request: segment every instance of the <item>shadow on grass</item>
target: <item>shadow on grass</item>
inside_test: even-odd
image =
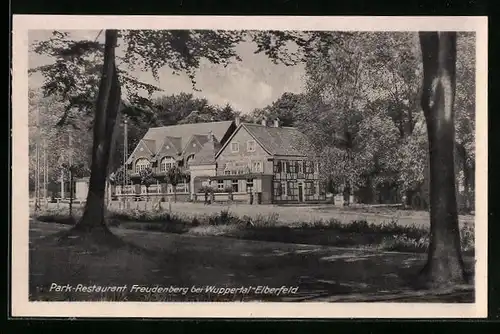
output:
[[[434,296],[435,292],[420,291],[413,286],[414,274],[425,262],[425,256],[417,254],[385,253],[373,251],[338,249],[281,243],[264,243],[225,238],[183,237],[174,234],[148,233],[123,229],[113,229],[114,235],[126,244],[147,249],[149,254],[130,251],[127,246],[110,247],[101,243],[95,244],[98,239],[68,238],[62,243],[45,243],[50,239],[55,240],[53,232],[61,228],[54,224],[34,223],[30,233],[30,300],[175,301],[285,301],[285,297],[293,297],[291,301],[319,301],[323,298],[333,301],[362,301],[368,298],[398,299],[402,293],[409,302],[415,298],[424,301],[427,296],[437,302],[443,300]],[[222,295],[210,292],[181,294],[135,293],[129,291],[125,293],[97,293],[53,292],[50,288],[54,282],[58,284],[114,286],[125,286],[129,289],[135,284],[185,287],[210,285],[231,287],[244,285],[297,286],[300,291],[292,296],[277,296],[261,294],[238,294]]]

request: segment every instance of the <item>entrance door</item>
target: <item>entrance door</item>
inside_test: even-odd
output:
[[[298,196],[299,194],[299,202],[303,202],[304,201],[303,194],[303,183],[299,183],[298,188],[299,192]]]

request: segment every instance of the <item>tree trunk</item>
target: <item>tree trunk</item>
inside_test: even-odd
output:
[[[455,91],[456,41],[456,32],[422,32],[419,34],[422,53],[424,74],[423,83],[422,104],[427,124],[429,147],[430,175],[430,242],[427,263],[422,273],[428,283],[434,287],[457,284],[465,282],[465,276],[463,260],[461,254],[459,228],[455,187],[454,154],[454,112],[453,108]]]
[[[350,200],[351,190],[350,183],[347,183],[347,184],[344,189],[343,194],[344,207],[345,206],[349,206],[350,204]]]
[[[89,183],[89,188],[84,212],[82,217],[75,227],[76,229],[89,231],[97,227],[103,228],[107,230],[104,219],[105,207],[105,191],[111,144],[116,121],[121,100],[121,91],[118,80],[118,75],[115,63],[115,49],[117,41],[117,30],[106,30],[105,37],[104,64],[95,111],[93,141],[91,172]]]

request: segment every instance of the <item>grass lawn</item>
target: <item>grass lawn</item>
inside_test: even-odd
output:
[[[218,204],[206,205],[199,203],[178,202],[171,204],[172,213],[179,215],[193,217],[216,214],[221,212],[221,210],[227,210],[231,213],[240,217],[245,216],[256,218],[260,216],[266,217],[273,215],[282,223],[287,224],[299,221],[302,222],[314,222],[320,220],[329,220],[333,218],[339,221],[348,223],[357,220],[365,220],[373,223],[380,224],[394,222],[402,226],[416,226],[427,227],[429,224],[429,214],[425,211],[401,210],[393,208],[375,207],[363,207],[355,206],[347,208],[330,205],[287,206],[269,205],[227,204]],[[149,202],[130,202],[130,209],[148,210],[152,210],[153,203]],[[474,223],[474,216],[470,215],[460,215],[458,220],[462,223]],[[119,202],[115,201],[109,206],[111,210],[117,210],[119,206]],[[169,206],[165,201],[162,205],[163,210],[167,210]],[[49,208],[55,209],[57,205],[50,202]],[[74,208],[79,208],[80,204],[76,204]],[[61,204],[61,207],[67,207],[67,205]]]
[[[108,225],[129,229],[184,234],[195,236],[224,236],[238,239],[341,247],[423,253],[427,252],[429,237],[428,223],[403,224],[397,219],[387,220],[385,215],[370,213],[368,219],[347,220],[346,216],[334,211],[328,213],[325,219],[312,216],[307,219],[304,213],[300,213],[300,208],[290,208],[276,207],[282,209],[297,210],[297,218],[289,217],[285,219],[276,212],[272,212],[267,215],[262,214],[270,208],[264,205],[262,210],[255,210],[256,206],[244,205],[223,206],[219,205],[200,206],[196,204],[178,203],[173,204],[171,214],[165,206],[162,210],[144,210],[145,203],[139,203],[142,210],[110,208],[107,213]],[[67,207],[57,209],[49,209],[33,215],[39,221],[73,224],[75,220],[69,219]],[[463,253],[474,256],[474,222],[463,221],[460,230]],[[81,209],[77,208],[72,212],[77,219],[81,213]],[[363,218],[357,213],[352,211],[350,218]],[[252,207],[253,211],[243,215],[236,212],[244,213]],[[413,216],[423,215],[419,212],[413,212]],[[320,207],[321,210],[328,210],[332,207]],[[305,210],[311,210],[315,208],[304,207]],[[188,208],[192,209],[189,213]]]
[[[311,245],[256,241],[209,236],[163,233],[117,228],[111,230],[126,242],[143,248],[145,252],[132,252],[128,249],[97,246],[92,247],[76,242],[73,246],[59,245],[50,236],[69,227],[65,225],[30,221],[30,300],[97,300],[192,301],[245,301],[249,300],[272,301],[366,301],[385,300],[406,301],[473,302],[473,288],[469,286],[461,287],[457,290],[436,292],[415,290],[413,277],[425,261],[425,254],[387,252]],[[128,291],[117,293],[61,292],[49,291],[52,284],[116,286],[127,285],[128,290],[134,285],[190,288],[194,286],[202,289],[201,293],[133,293]],[[214,292],[207,292],[205,288],[212,285],[218,287],[250,287],[265,286],[276,288],[283,286],[296,288],[294,293],[278,295],[253,292],[222,295]],[[472,267],[472,259],[466,257],[467,266]]]

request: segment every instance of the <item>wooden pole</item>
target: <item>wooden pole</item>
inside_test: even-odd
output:
[[[73,165],[72,152],[72,137],[70,132],[69,137],[69,159],[68,157],[69,163],[69,214],[71,218],[72,216],[73,194],[73,174],[72,169]]]
[[[35,190],[35,211],[39,210],[40,192],[40,146],[39,142],[40,140],[40,115],[39,108],[37,108],[36,115],[36,133],[37,131],[36,138],[36,169]]]
[[[128,116],[124,115],[124,140],[123,161],[123,175],[122,180],[123,178],[122,187],[122,194],[125,194],[128,187],[128,173],[127,169],[128,149],[128,122],[127,117]],[[128,207],[127,202],[127,197],[123,196],[124,205],[124,209]]]
[[[64,186],[64,171],[65,170],[61,169],[60,181],[61,193],[60,195],[61,199],[62,200],[63,200],[65,195]]]

